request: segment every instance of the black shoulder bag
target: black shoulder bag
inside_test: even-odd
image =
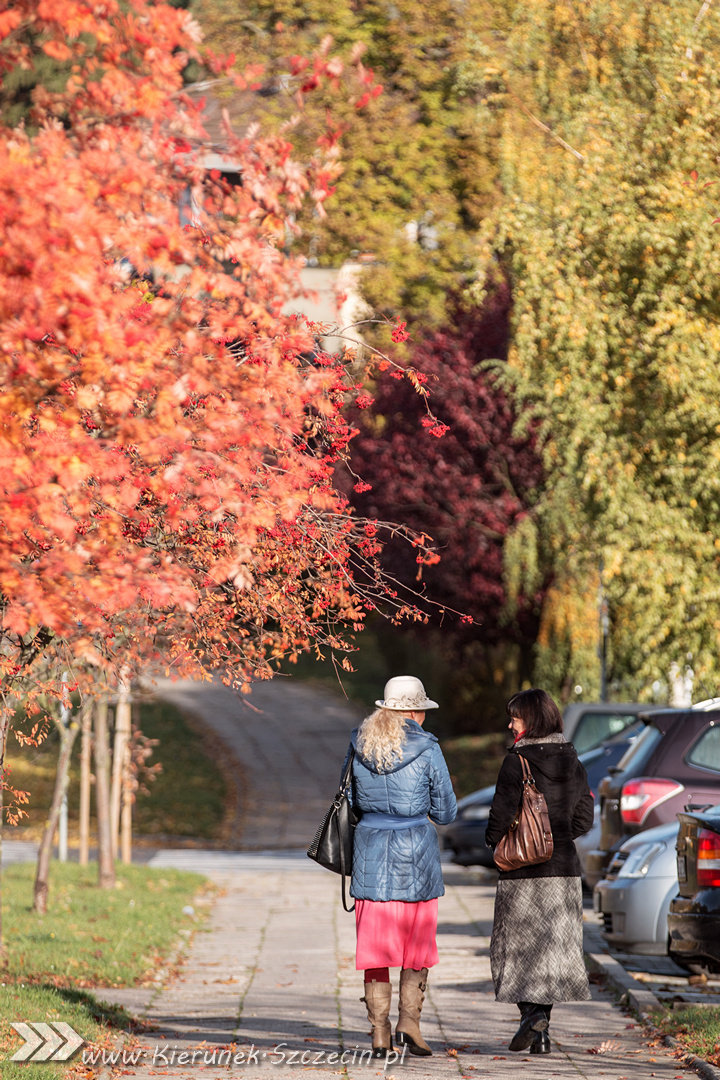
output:
[[[352,749],[342,777],[340,787],[331,805],[311,842],[307,852],[308,857],[327,869],[342,875],[342,897],[344,910],[350,912],[354,910],[354,906],[348,907],[346,893],[346,875],[352,873],[353,833],[360,816],[353,809],[348,798],[352,783],[352,768],[354,757],[354,749]]]

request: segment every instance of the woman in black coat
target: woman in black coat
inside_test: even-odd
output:
[[[486,832],[486,843],[493,849],[514,822],[522,796],[523,776],[520,754],[528,761],[537,788],[545,796],[554,840],[553,855],[548,861],[499,874],[490,951],[492,974],[497,1001],[518,1003],[522,1021],[509,1046],[510,1051],[550,1052],[548,1026],[553,1003],[590,999],[582,947],[582,904],[581,869],[573,840],[592,828],[594,807],[586,773],[573,746],[565,740],[561,715],[553,699],[544,690],[532,689],[515,694],[505,706],[515,740],[501,766]]]

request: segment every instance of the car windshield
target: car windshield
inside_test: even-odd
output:
[[[626,751],[618,763],[616,771],[625,771],[631,768],[637,773],[641,772],[657,744],[662,739],[662,732],[650,722]]]
[[[637,722],[637,714],[626,714],[613,711],[588,711],[581,716],[572,736],[572,742],[579,755],[597,746],[603,741],[633,725]]]
[[[705,769],[720,772],[720,728],[713,726],[704,731],[688,753],[686,760],[689,763]]]

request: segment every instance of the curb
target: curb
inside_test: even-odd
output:
[[[586,950],[586,955],[593,970],[598,971],[606,975],[610,983],[626,998],[628,1003],[643,1019],[648,1018],[654,1013],[664,1012],[665,1008],[652,991],[640,986],[637,981],[622,966],[617,960],[606,954]]]
[[[664,1044],[678,1053],[678,1060],[695,1071],[706,1080],[720,1080],[720,1070],[706,1061],[683,1049],[675,1037],[664,1034],[653,1021],[653,1015],[665,1011],[665,1007],[651,991],[639,985],[630,973],[625,970],[615,958],[599,950],[603,943],[601,938],[586,926],[584,947],[586,957],[592,970],[600,972],[607,976],[608,982],[626,998],[628,1003],[637,1013],[654,1035],[661,1037]]]
[[[682,1063],[692,1068],[707,1080],[720,1080],[720,1070],[708,1062],[683,1049],[675,1038],[669,1035],[665,1035],[656,1028],[650,1021],[648,1025],[655,1033],[661,1035],[665,1045],[679,1052],[678,1060],[682,1061]]]

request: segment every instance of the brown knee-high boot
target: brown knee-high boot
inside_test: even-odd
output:
[[[427,983],[428,969],[415,970],[402,968],[400,979],[399,1019],[396,1031],[396,1042],[400,1045],[407,1046],[412,1055],[421,1056],[432,1056],[432,1051],[424,1040],[420,1031],[419,1022]]]
[[[379,982],[373,981],[364,983],[364,989],[365,993],[362,999],[366,1004],[368,1018],[372,1026],[372,1045],[374,1058],[386,1058],[388,1051],[393,1051],[392,1040],[392,1030],[389,1016],[391,1004],[392,988],[390,982]]]

